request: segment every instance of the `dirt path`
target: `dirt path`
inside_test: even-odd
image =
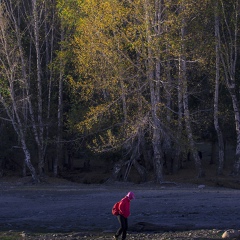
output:
[[[203,229],[240,229],[240,206],[239,202],[240,196],[240,190],[206,187],[200,190],[197,185],[157,186],[150,184],[144,184],[140,185],[116,183],[111,185],[87,185],[68,183],[47,183],[39,185],[32,185],[17,181],[10,183],[2,181],[0,185],[1,192],[0,197],[0,224],[1,230],[8,230],[42,232],[89,232],[93,231],[111,233],[117,229],[118,225],[117,220],[111,214],[111,208],[113,204],[124,196],[129,190],[134,191],[136,198],[131,204],[131,215],[129,219],[129,227],[131,232],[167,231]]]

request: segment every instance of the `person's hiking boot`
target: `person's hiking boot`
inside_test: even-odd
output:
[[[118,237],[116,236],[113,237],[115,238],[113,239],[118,240]]]

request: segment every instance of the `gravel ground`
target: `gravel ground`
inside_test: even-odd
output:
[[[1,195],[0,193],[0,226],[2,231],[0,235],[1,239],[6,239],[10,236],[16,236],[13,239],[111,239],[114,233],[118,227],[118,223],[115,217],[111,215],[111,209],[113,204],[124,196],[129,190],[135,193],[136,199],[131,202],[131,215],[129,218],[129,230],[128,239],[199,239],[221,239],[222,233],[228,229],[240,229],[240,207],[239,203],[240,195],[240,191],[231,189],[206,187],[194,185],[179,184],[175,185],[155,185],[151,183],[143,184],[119,183],[96,185],[85,185],[50,179],[39,185],[33,185],[29,183],[29,179],[18,179],[10,182],[2,178],[0,182]]]
[[[191,231],[172,232],[152,233],[130,233],[127,235],[127,239],[140,240],[140,239],[159,240],[170,240],[174,239],[179,240],[205,240],[209,239],[216,240],[220,240],[221,238],[222,232],[218,230],[193,230]],[[28,240],[26,239],[37,240],[78,240],[82,239],[89,240],[113,240],[113,235],[109,233],[88,233],[78,232],[66,233],[62,233],[34,234],[22,232],[6,232],[0,236],[2,240],[4,236],[5,237],[16,237],[13,239],[21,239]]]

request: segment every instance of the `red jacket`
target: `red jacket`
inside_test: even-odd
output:
[[[130,214],[130,201],[128,197],[126,196],[120,201],[119,208],[119,214],[125,217],[126,218],[128,218]]]

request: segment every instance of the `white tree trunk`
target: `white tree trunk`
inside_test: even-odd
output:
[[[237,139],[236,148],[236,156],[235,161],[233,167],[233,175],[240,175],[240,114],[239,103],[237,95],[236,76],[236,66],[238,54],[238,46],[239,24],[239,1],[236,1],[232,11],[232,15],[231,19],[228,19],[226,13],[226,9],[222,0],[221,2],[221,11],[222,9],[223,22],[228,30],[224,33],[225,35],[221,40],[223,44],[221,46],[221,61],[223,65],[225,77],[226,84],[231,98],[234,112],[235,122],[235,127]],[[228,45],[228,48],[224,47]]]
[[[60,160],[62,156],[62,136],[63,118],[63,80],[64,66],[63,61],[60,60],[60,71],[59,80],[58,99],[58,123],[57,142],[57,151],[55,160],[54,165],[54,176],[57,176],[58,174],[58,169]],[[61,37],[61,41],[65,40],[64,39],[64,33],[62,28]]]
[[[31,158],[26,142],[26,134],[25,136],[26,128],[25,124],[26,122],[26,116],[22,110],[26,105],[25,86],[26,88],[25,81],[26,79],[19,72],[18,66],[25,67],[25,63],[22,58],[21,48],[19,44],[20,35],[18,31],[18,28],[13,30],[15,38],[13,39],[16,40],[17,38],[17,46],[13,47],[8,44],[13,41],[7,33],[10,26],[9,19],[13,19],[13,26],[16,27],[17,23],[15,18],[9,18],[12,16],[12,12],[8,12],[7,9],[11,9],[11,7],[3,10],[4,4],[0,8],[0,18],[1,22],[0,27],[0,60],[2,68],[1,76],[4,76],[3,81],[5,81],[4,87],[3,92],[0,92],[0,100],[12,124],[15,131],[20,139],[21,145],[25,155],[25,162],[29,169],[33,179],[37,183],[39,180],[34,167],[31,162]],[[18,79],[22,79],[21,84],[15,84],[20,80]],[[6,95],[5,90],[7,93]]]
[[[151,104],[152,126],[152,130],[153,134],[152,138],[153,154],[154,154],[153,159],[155,169],[156,181],[158,183],[162,183],[163,181],[163,174],[162,163],[163,155],[161,147],[161,131],[160,120],[157,115],[158,111],[158,106],[160,97],[159,94],[160,94],[159,89],[159,81],[154,81],[154,72],[155,70],[159,78],[160,75],[160,65],[156,65],[155,61],[153,60],[152,51],[151,46],[152,48],[151,33],[151,24],[150,19],[149,4],[148,0],[145,0],[144,4],[145,12],[146,32],[148,47],[148,60],[146,66],[147,72],[146,76],[149,83],[150,92],[151,100]]]
[[[38,116],[35,118],[32,101],[33,99],[31,91],[30,78],[31,73],[27,74],[26,65],[26,60],[24,51],[22,43],[22,34],[20,30],[19,23],[13,11],[13,7],[11,2],[6,3],[9,4],[6,13],[8,15],[12,22],[16,39],[17,47],[18,45],[19,56],[21,60],[21,64],[19,64],[22,70],[22,76],[21,78],[24,84],[26,93],[26,100],[28,104],[28,109],[30,116],[32,129],[34,134],[35,140],[37,144],[38,148],[39,168],[39,173],[41,174],[43,170],[43,134],[42,136],[43,131],[42,116],[41,118],[42,112],[42,107],[41,86],[40,88],[40,92],[38,92]],[[38,20],[37,17],[37,8],[36,1],[32,1],[33,13],[34,17],[33,18],[33,27],[34,31],[35,41],[34,41],[37,53],[37,74],[37,85],[39,90],[40,78],[40,58],[39,53],[40,49],[39,42],[39,36],[35,36],[39,34],[38,29],[36,25]],[[29,59],[31,59],[31,51],[30,53]]]
[[[2,94],[0,92],[0,101],[4,107],[5,110],[13,126],[13,127],[19,138],[21,143],[21,146],[23,150],[25,157],[25,162],[28,167],[28,168],[30,171],[33,181],[37,183],[39,182],[39,179],[36,173],[36,171],[34,167],[31,162],[31,158],[30,153],[27,147],[26,141],[26,137],[24,133],[24,128],[22,124],[22,122],[18,114],[18,109],[16,105],[16,102],[14,94],[14,90],[12,86],[13,85],[10,86],[11,98],[12,112],[9,111],[9,105],[7,104],[6,103],[4,98]]]
[[[32,0],[32,8],[33,20],[34,40],[35,48],[36,52],[37,66],[37,96],[38,110],[37,114],[38,130],[38,136],[37,140],[38,150],[38,165],[39,175],[43,174],[44,170],[44,158],[43,131],[43,119],[42,121],[43,115],[43,107],[42,103],[43,99],[42,94],[42,79],[41,75],[42,75],[41,63],[40,42],[40,38],[39,33],[40,35],[39,24],[39,20],[38,13],[39,9],[38,9],[36,0]]]

